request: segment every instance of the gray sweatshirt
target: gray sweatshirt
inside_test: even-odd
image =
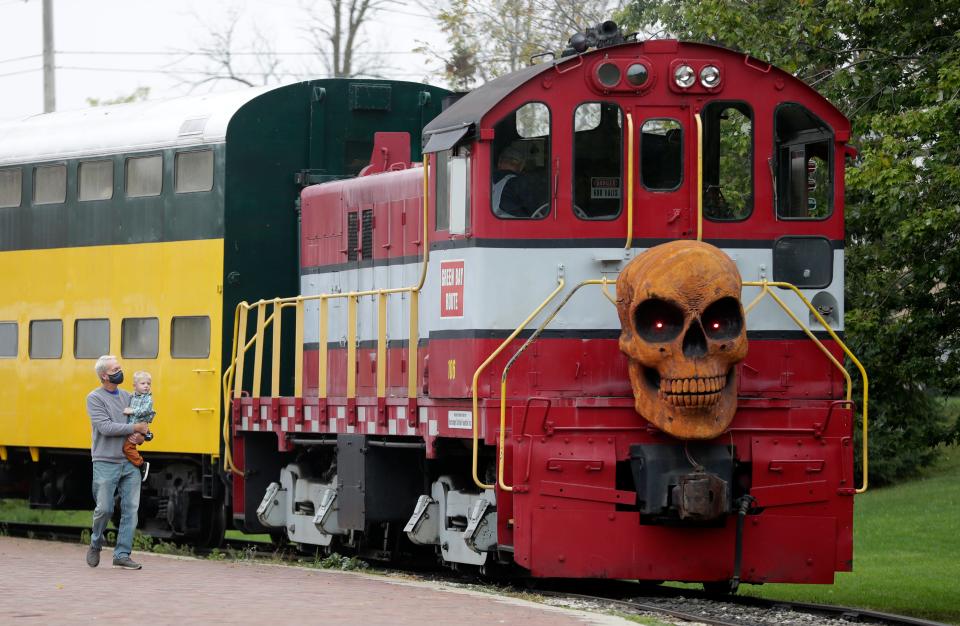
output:
[[[119,463],[126,461],[122,448],[126,437],[134,432],[134,424],[127,424],[127,416],[122,412],[129,404],[130,393],[119,388],[116,394],[110,393],[101,386],[89,393],[86,400],[87,410],[92,426],[92,460]]]

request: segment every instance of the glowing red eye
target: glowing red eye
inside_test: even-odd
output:
[[[712,324],[712,328],[716,330],[720,328],[720,324],[719,322],[715,322]]]
[[[663,322],[658,321],[655,323],[655,327],[658,329],[662,329],[664,325]]]

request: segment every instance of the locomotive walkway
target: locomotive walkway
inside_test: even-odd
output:
[[[255,563],[194,559],[139,553],[132,555],[145,566],[138,572],[111,568],[112,549],[103,549],[100,567],[91,570],[84,562],[86,546],[6,537],[0,538],[0,621],[22,624],[87,624],[91,622],[140,625],[145,624],[352,624],[373,625],[474,624],[521,624],[525,626],[622,625],[631,623],[619,618],[563,609],[430,583],[405,581],[362,574]]]

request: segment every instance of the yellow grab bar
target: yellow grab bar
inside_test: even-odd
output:
[[[505,366],[501,379],[500,412],[500,427],[498,449],[498,463],[497,474],[499,487],[505,491],[513,491],[513,487],[505,484],[504,473],[506,418],[506,394],[508,373],[510,368],[524,350],[537,339],[542,332],[577,292],[586,285],[601,285],[605,293],[608,285],[617,283],[612,279],[603,278],[585,280],[572,289],[511,358]],[[609,294],[605,294],[609,300]],[[615,301],[611,301],[615,306]]]
[[[863,382],[862,452],[862,486],[855,492],[859,494],[866,492],[868,485],[868,398],[869,382],[867,374],[861,363],[852,352],[833,330],[812,304],[800,291],[795,285],[785,282],[765,281],[745,281],[742,285],[761,287],[761,292],[744,310],[748,312],[768,293],[777,303],[805,333],[844,375],[846,380],[846,399],[850,401],[852,393],[852,380],[845,368],[838,362],[824,345],[770,288],[775,287],[791,290],[806,306],[831,337],[858,368]]]
[[[701,116],[698,112],[695,116],[697,131],[697,188],[696,192],[697,204],[697,240],[702,242],[703,232],[703,186],[702,182],[703,162],[702,145],[703,147],[702,134],[703,133]]]
[[[486,368],[526,327],[553,299],[563,288],[565,284],[563,273],[563,266],[561,265],[558,272],[557,286],[538,307],[533,310],[527,317],[491,354],[475,371],[472,381],[472,406],[473,412],[472,427],[472,477],[475,484],[482,489],[494,489],[497,485],[484,483],[479,479],[478,470],[479,422],[480,417],[478,407],[478,381],[481,374]]]
[[[627,229],[625,249],[629,251],[632,247],[633,233],[633,212],[634,190],[634,130],[632,114],[628,112],[626,115],[628,139],[627,152]]]

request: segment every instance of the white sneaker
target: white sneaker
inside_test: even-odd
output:
[[[150,464],[148,461],[144,461],[140,467],[140,470],[142,475],[141,482],[145,482],[148,476],[149,472]]]

